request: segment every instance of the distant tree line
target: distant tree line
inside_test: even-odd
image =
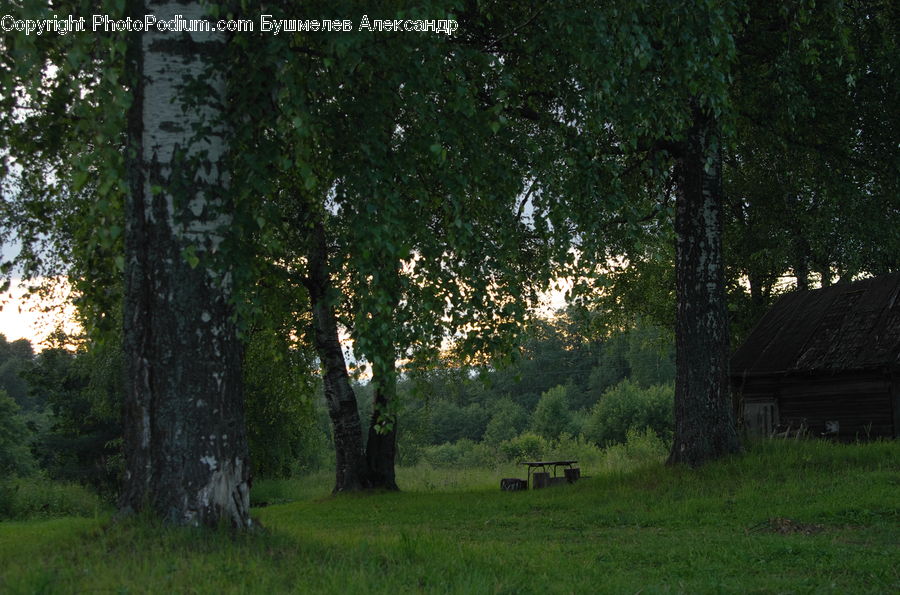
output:
[[[552,318],[535,320],[528,328],[514,360],[481,367],[447,365],[402,377],[398,384],[398,454],[400,465],[421,462],[429,448],[464,442],[481,443],[499,455],[503,445],[525,435],[539,436],[549,444],[564,436],[579,437],[600,447],[625,442],[628,430],[650,430],[664,440],[671,439],[674,363],[670,332],[640,323],[609,335],[587,340],[579,322],[564,313]],[[117,345],[95,346],[88,350],[62,346],[47,348],[35,354],[28,340],[9,342],[0,334],[0,406],[4,409],[0,462],[6,475],[41,473],[50,478],[87,484],[108,497],[116,496],[123,467],[121,409],[124,394],[121,351]],[[250,341],[245,369],[249,445],[256,477],[289,477],[334,465],[327,411],[308,350],[286,347],[279,335],[259,333]],[[354,390],[362,416],[371,414],[372,382],[354,382]]]

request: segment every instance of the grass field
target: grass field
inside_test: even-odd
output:
[[[900,588],[900,441],[844,446],[813,441],[762,443],[745,454],[695,470],[654,465],[625,472],[608,473],[582,469],[591,476],[574,485],[524,493],[500,493],[497,473],[401,470],[405,492],[330,497],[328,475],[259,485],[253,501],[270,503],[253,511],[264,530],[235,538],[225,531],[162,528],[142,518],[113,523],[105,512],[93,518],[72,517],[0,523],[0,593],[284,592],[642,593],[898,593]]]

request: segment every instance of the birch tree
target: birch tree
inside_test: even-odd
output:
[[[224,52],[225,37],[217,33],[176,33],[151,30],[135,37],[130,64],[134,98],[129,119],[130,193],[126,206],[124,335],[127,377],[124,435],[127,471],[120,503],[127,510],[149,509],[169,522],[189,525],[227,523],[240,528],[249,527],[249,466],[242,400],[241,351],[231,313],[232,274],[217,256],[232,223],[226,191],[228,175],[223,166],[227,145],[222,103],[226,81],[211,60]],[[187,20],[207,17],[199,2],[145,2],[137,9],[167,21],[179,14]]]

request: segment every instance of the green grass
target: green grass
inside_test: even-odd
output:
[[[83,486],[70,482],[52,481],[40,475],[24,478],[0,478],[0,521],[7,519],[21,520],[70,516],[95,517],[104,510],[105,505],[96,494]]]
[[[648,465],[632,472],[598,473],[576,485],[524,493],[500,493],[493,473],[433,471],[423,467],[402,471],[400,479],[409,489],[400,493],[328,496],[328,474],[283,482],[260,482],[253,500],[270,504],[253,512],[266,530],[236,538],[226,532],[165,528],[138,518],[112,524],[108,519],[62,519],[0,523],[0,593],[128,592],[294,592],[617,593],[746,593],[897,593],[900,587],[900,442],[842,446],[815,441],[762,443],[746,454],[695,470]]]

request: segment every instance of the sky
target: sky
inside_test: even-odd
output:
[[[62,287],[58,293],[63,294],[50,299],[42,300],[36,297],[26,299],[27,288],[21,279],[13,278],[10,290],[0,294],[0,334],[4,335],[9,342],[23,338],[28,339],[36,350],[40,350],[45,339],[61,324],[69,332],[77,331],[77,324],[73,321],[74,307],[65,303],[66,286]],[[570,285],[561,280],[564,287],[547,292],[544,297],[544,307],[540,309],[542,314],[549,315],[552,311],[565,305],[565,289]],[[0,255],[3,261],[11,259],[19,251],[15,245],[0,245]]]
[[[4,334],[9,342],[22,338],[28,339],[37,350],[41,349],[41,344],[61,322],[70,332],[78,327],[72,320],[74,309],[71,305],[64,304],[62,299],[43,301],[37,298],[25,299],[23,295],[27,288],[17,279],[13,279],[13,284],[9,292],[4,292],[0,298],[0,334]]]
[[[65,329],[71,332],[78,329],[73,320],[74,308],[70,305],[65,304],[62,296],[44,300],[34,297],[26,300],[27,286],[18,278],[13,278],[9,291],[0,294],[0,334],[4,335],[9,342],[23,338],[28,339],[36,350],[40,350],[43,342],[56,328],[59,324],[63,324]],[[7,261],[14,257],[18,251],[17,245],[3,244],[0,248],[0,260]],[[66,287],[62,286],[59,293],[66,294]]]

